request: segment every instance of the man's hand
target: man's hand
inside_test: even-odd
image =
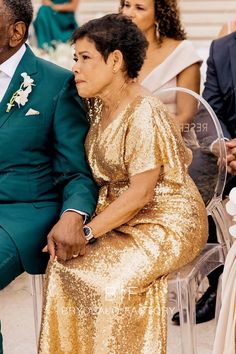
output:
[[[228,173],[233,174],[233,175],[236,174],[236,139],[232,139],[232,140],[226,142],[227,152],[227,169]]]
[[[47,249],[50,254],[50,260],[53,261],[56,255],[58,259],[64,260],[68,260],[72,258],[76,255],[80,255],[81,256],[85,254],[85,247],[87,243],[84,233],[83,228],[83,217],[79,214],[75,212],[68,211],[63,214],[58,222],[54,226],[50,232],[47,237],[48,242]]]

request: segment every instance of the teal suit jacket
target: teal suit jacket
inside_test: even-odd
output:
[[[5,95],[0,105],[0,226],[8,233],[15,243],[19,251],[25,270],[31,273],[39,273],[44,272],[48,257],[40,251],[46,243],[47,234],[62,212],[69,208],[79,210],[91,215],[94,211],[97,199],[97,187],[93,181],[84,150],[84,142],[88,127],[88,123],[82,102],[77,94],[72,73],[53,64],[36,57],[28,47],[17,69]],[[34,85],[28,97],[28,102],[23,106],[18,107],[17,103],[7,114],[6,109],[14,92],[18,90],[23,80],[21,75],[25,71],[34,81]],[[30,109],[40,112],[36,115],[25,115]]]

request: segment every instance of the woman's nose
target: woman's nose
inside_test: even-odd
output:
[[[127,8],[126,8],[124,12],[123,10],[123,14],[127,16],[132,19],[134,18],[134,9],[131,7]]]
[[[72,71],[74,74],[79,72],[80,71],[78,62],[76,62],[72,67]]]

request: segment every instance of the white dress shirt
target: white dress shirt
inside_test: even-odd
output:
[[[25,44],[23,44],[18,51],[7,60],[1,64],[0,65],[0,102],[1,102],[7,90],[9,85],[20,62],[26,50],[26,48]],[[73,209],[69,209],[64,211],[72,211],[76,212],[80,214],[84,217],[84,222],[86,222],[88,215],[84,212]]]
[[[12,79],[17,67],[21,60],[26,50],[26,48],[25,44],[23,44],[18,51],[7,60],[1,64],[0,65],[0,102],[1,102],[3,98]]]

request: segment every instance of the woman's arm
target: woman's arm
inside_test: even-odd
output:
[[[131,219],[147,204],[152,200],[154,194],[154,190],[158,180],[160,172],[160,168],[155,168],[157,169],[150,170],[146,172],[140,173],[130,178],[130,185],[128,189],[123,193],[102,212],[94,218],[91,221],[88,225],[92,228],[94,236],[98,237],[113,229],[118,227],[125,223]]]
[[[70,2],[61,4],[54,4],[52,1],[48,0],[42,0],[43,4],[50,6],[53,10],[60,12],[75,12],[77,8],[79,1],[80,0],[71,0]]]
[[[181,92],[177,92],[176,109],[177,107],[176,118],[178,123],[182,124],[191,121],[196,111],[197,107],[197,100],[189,95]],[[181,87],[189,89],[199,94],[200,88],[200,67],[199,63],[195,63],[182,71],[177,77],[177,87]]]

